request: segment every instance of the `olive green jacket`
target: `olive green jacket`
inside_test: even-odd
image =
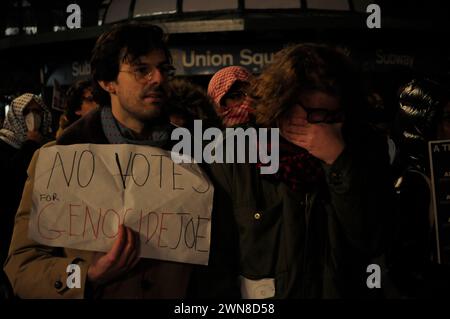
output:
[[[267,278],[275,280],[275,298],[331,298],[372,296],[376,293],[366,285],[368,276],[367,267],[385,251],[387,224],[393,193],[389,177],[389,162],[385,138],[362,135],[359,143],[350,143],[332,166],[323,165],[326,177],[324,181],[313,190],[293,192],[283,182],[274,182],[260,174],[255,164],[212,164],[208,170],[215,185],[215,218],[222,221],[215,230],[215,235],[223,239],[221,251],[230,253],[228,260],[237,260],[237,272],[246,279],[257,280]],[[239,239],[233,242],[235,236]]]

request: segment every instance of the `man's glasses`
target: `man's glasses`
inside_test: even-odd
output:
[[[327,109],[319,108],[307,108],[305,107],[300,105],[305,111],[307,114],[307,121],[312,124],[325,123],[331,124],[332,123],[336,123],[343,122],[344,118],[344,114],[342,110],[332,111]]]
[[[176,68],[171,64],[167,64],[163,64],[156,66],[145,64],[139,65],[134,67],[130,70],[121,70],[118,72],[134,73],[135,77],[138,82],[143,82],[147,81],[151,79],[155,73],[158,68],[162,75],[170,79],[174,77]]]

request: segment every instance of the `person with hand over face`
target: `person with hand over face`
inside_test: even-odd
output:
[[[256,122],[259,127],[278,128],[280,133],[279,144],[269,140],[269,145],[258,144],[259,148],[268,148],[271,153],[279,154],[279,169],[273,174],[261,174],[262,163],[214,164],[210,167],[213,180],[217,185],[215,192],[216,199],[224,201],[222,214],[232,214],[238,236],[238,254],[241,292],[242,298],[358,298],[373,297],[375,290],[367,285],[367,267],[383,254],[385,246],[384,230],[393,194],[389,176],[389,159],[385,139],[372,132],[366,123],[364,98],[357,72],[347,57],[338,51],[325,45],[301,44],[288,47],[277,53],[274,60],[250,86],[254,103]]]

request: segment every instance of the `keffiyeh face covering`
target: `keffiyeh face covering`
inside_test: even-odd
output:
[[[30,93],[26,93],[13,100],[4,122],[3,128],[0,131],[0,138],[7,143],[15,148],[19,149],[27,138],[27,133],[30,129],[26,126],[29,121],[29,125],[35,127],[39,126],[40,132],[45,135],[51,130],[51,114],[47,107],[38,96]],[[33,115],[33,120],[34,124],[31,124],[31,116],[26,120],[23,113],[25,108],[33,99],[42,109],[42,118],[38,121]],[[32,111],[28,115],[33,113]]]
[[[216,111],[221,118],[225,127],[229,127],[245,123],[249,121],[252,110],[250,106],[249,99],[246,97],[241,103],[237,103],[227,108],[221,104],[223,98],[230,90],[234,84],[238,81],[245,83],[249,82],[252,76],[248,70],[242,67],[236,66],[231,66],[220,70],[213,76],[208,86],[208,94],[213,100],[215,105]]]

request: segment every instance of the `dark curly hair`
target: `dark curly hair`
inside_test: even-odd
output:
[[[175,114],[181,116],[186,122],[189,129],[195,120],[203,120],[203,128],[214,127],[221,127],[221,121],[215,111],[213,101],[208,96],[205,91],[201,86],[194,84],[187,80],[183,79],[174,79],[169,84],[169,90],[167,107],[167,111],[170,115]]]
[[[83,102],[83,94],[85,90],[93,91],[93,85],[92,81],[88,80],[79,80],[72,85],[66,92],[65,109],[64,114],[68,121],[68,125],[74,122],[80,118],[80,116],[76,114],[76,111],[80,110],[81,106]]]
[[[266,127],[276,127],[278,119],[289,109],[298,102],[299,95],[311,91],[321,91],[338,98],[343,108],[345,119],[344,127],[348,127],[353,123],[367,121],[367,104],[364,94],[360,73],[348,57],[336,49],[326,45],[312,44],[298,44],[286,47],[276,54],[273,62],[266,67],[258,78],[253,82],[249,91],[252,95],[257,124]]]
[[[120,64],[125,62],[132,63],[141,56],[146,54],[150,51],[159,49],[163,50],[169,61],[173,61],[171,55],[166,45],[167,38],[162,29],[155,25],[143,23],[128,23],[113,25],[112,29],[102,34],[97,40],[94,48],[92,52],[91,63],[91,72],[94,82],[94,96],[102,106],[110,104],[110,95],[102,89],[97,81],[115,81],[118,75]]]

